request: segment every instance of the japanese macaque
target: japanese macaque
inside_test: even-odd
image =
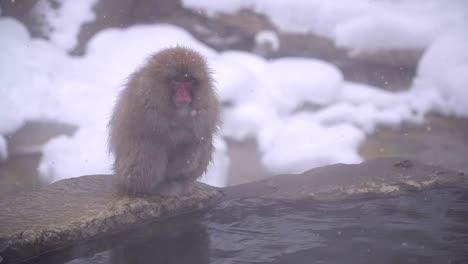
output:
[[[205,59],[198,53],[190,49],[182,47],[176,47],[163,50],[151,56],[143,66],[131,75],[125,87],[119,96],[109,123],[109,150],[115,157],[113,168],[118,189],[128,194],[159,194],[165,196],[183,195],[190,193],[195,180],[205,172],[212,158],[213,148],[213,137],[218,129],[220,105],[213,86],[213,81]]]

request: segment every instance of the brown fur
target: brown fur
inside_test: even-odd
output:
[[[119,96],[109,123],[109,149],[115,156],[114,168],[115,176],[119,189],[128,193],[137,194],[144,194],[157,193],[165,195],[174,195],[189,191],[191,184],[206,171],[208,165],[211,160],[213,149],[213,136],[217,130],[219,119],[219,103],[215,93],[211,76],[204,58],[195,51],[181,47],[166,49],[153,55],[141,68],[131,75],[126,86]],[[182,112],[175,107],[171,101],[171,91],[169,85],[170,80],[178,74],[187,73],[196,80],[192,103],[189,112]]]

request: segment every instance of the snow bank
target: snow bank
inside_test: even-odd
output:
[[[422,93],[438,93],[444,102],[439,104],[438,109],[447,114],[453,114],[464,117],[468,117],[468,32],[465,27],[459,30],[450,32],[437,39],[434,44],[430,46],[423,56],[419,64],[417,75],[414,81],[413,89]]]
[[[42,19],[42,31],[50,40],[53,43],[64,50],[69,51],[73,49],[78,43],[78,35],[82,25],[95,19],[95,15],[93,9],[98,0],[84,0],[76,1],[56,0],[53,4],[48,0],[40,0],[35,6],[35,14]]]
[[[341,72],[338,68],[327,62],[311,59],[284,58],[275,60],[270,63],[261,77],[267,86],[275,105],[279,108],[281,113],[288,113],[305,104],[310,104],[316,106],[321,106],[326,105],[333,101],[339,90],[343,79]]]
[[[267,65],[267,61],[263,58],[251,53],[240,51],[227,51],[220,54],[221,58],[226,60],[228,61],[235,62],[244,67],[250,71],[256,76],[260,74],[264,69]]]
[[[298,59],[286,58],[268,61],[259,59],[255,56],[242,53],[224,53],[221,57],[237,63],[228,65],[244,68],[235,70],[228,67],[219,67],[216,77],[226,78],[232,72],[231,78],[236,80],[221,81],[219,89],[229,89],[229,93],[222,93],[222,97],[231,99],[232,105],[226,106],[223,111],[223,135],[238,140],[253,138],[257,140],[262,157],[262,163],[266,170],[272,174],[300,172],[318,166],[335,163],[355,163],[361,160],[357,152],[358,147],[368,133],[372,133],[377,125],[396,127],[405,122],[422,123],[424,115],[438,106],[444,106],[435,93],[423,93],[413,90],[402,92],[391,92],[367,85],[345,82],[338,68],[326,62],[310,59]],[[301,107],[305,105],[312,105],[314,110]]]
[[[61,79],[61,75],[65,66],[66,59],[64,54],[46,42],[41,40],[31,40],[25,26],[10,18],[2,18],[0,21],[0,50],[3,50],[0,54],[0,92],[1,96],[0,101],[0,134],[12,132],[19,128],[25,119],[29,118],[34,119],[52,119],[58,117],[56,113],[59,103],[55,92]]]
[[[2,18],[0,22],[0,63],[0,135],[15,131],[27,120],[53,120],[77,125],[80,130],[72,137],[63,136],[53,139],[43,147],[43,155],[39,168],[39,172],[45,181],[50,182],[86,174],[110,173],[112,158],[107,155],[107,134],[106,127],[115,99],[128,75],[137,68],[148,55],[161,49],[182,43],[199,51],[209,58],[215,55],[214,51],[200,43],[183,30],[169,25],[135,27],[130,30],[109,30],[101,32],[90,42],[89,55],[82,58],[69,57],[64,51],[45,41],[31,39],[23,25],[12,19]],[[225,146],[221,138],[216,143],[220,150],[215,153],[214,162],[204,180],[213,185],[222,185],[230,162],[226,159]],[[6,157],[6,149],[3,144],[4,138],[0,136],[0,156]],[[164,35],[168,38],[159,38]]]
[[[245,68],[240,66],[238,63],[220,58],[217,58],[210,61],[210,67],[215,69],[216,77],[216,84],[218,88],[218,95],[220,96],[222,103],[227,104],[236,104],[250,99],[255,92],[252,88],[251,82],[254,78],[253,74],[249,70]]]
[[[271,174],[286,173],[298,173],[303,172],[311,168],[336,163],[357,163],[362,160],[357,153],[357,148],[364,138],[364,133],[354,126],[347,124],[341,124],[329,126],[323,126],[313,120],[313,114],[305,113],[301,113],[292,116],[281,122],[277,122],[263,129],[260,134],[259,141],[260,150],[265,153],[262,158],[262,163]]]
[[[41,175],[46,182],[52,182],[63,179],[93,174],[111,174],[112,163],[113,159],[107,153],[107,133],[104,121],[103,124],[98,126],[82,126],[73,137],[61,136],[53,139],[46,144],[42,150],[43,156],[40,165],[38,169]]]
[[[189,8],[205,10],[210,16],[219,13],[234,13],[242,9],[248,8],[269,17],[272,22],[284,31],[304,33],[311,32],[332,39],[339,46],[352,49],[354,52],[397,49],[419,49],[427,47],[438,36],[448,28],[465,23],[467,9],[465,0],[452,0],[449,5],[446,0],[403,0],[399,1],[383,0],[379,1],[363,0],[355,0],[351,4],[347,1],[299,0],[292,1],[280,0],[265,0],[261,1],[251,0],[221,1],[216,2],[204,0],[183,0],[184,5]]]
[[[244,103],[233,107],[225,108],[222,113],[222,120],[223,124],[222,128],[222,132],[224,136],[240,141],[250,138],[255,138],[259,130],[265,126],[278,120],[278,116],[272,104],[250,103]]]
[[[160,25],[156,26],[142,25],[133,27],[126,29],[109,29],[101,31],[92,38],[88,43],[86,56],[80,60],[86,67],[90,67],[88,72],[94,74],[99,73],[99,78],[116,85],[122,84],[125,78],[145,61],[149,55],[162,49],[179,45],[187,46],[199,52],[209,59],[216,55],[215,51],[199,42],[186,31],[178,27],[170,25]]]
[[[459,10],[455,10],[450,20],[445,14],[459,4],[455,0],[452,5],[441,7],[440,1],[430,0],[426,2],[390,1],[372,2],[360,0],[350,7],[340,3],[313,0],[295,2],[290,8],[301,10],[314,6],[315,16],[309,14],[306,21],[299,10],[289,23],[302,23],[305,29],[329,34],[338,42],[346,33],[359,32],[361,38],[377,38],[373,41],[342,42],[355,48],[373,49],[394,48],[401,44],[386,42],[371,34],[374,30],[382,28],[378,34],[391,33],[392,37],[383,39],[403,41],[405,48],[422,47],[436,39],[423,56],[412,89],[404,92],[390,92],[374,87],[344,81],[339,69],[324,61],[301,58],[285,58],[269,61],[247,52],[233,51],[219,53],[199,42],[182,29],[170,25],[136,26],[126,29],[108,29],[97,34],[89,43],[86,56],[78,58],[68,56],[65,50],[53,43],[31,39],[24,27],[13,19],[0,18],[0,132],[0,158],[7,157],[4,134],[17,130],[27,119],[48,119],[77,125],[80,129],[73,137],[57,137],[45,145],[39,170],[43,178],[49,182],[85,174],[110,173],[112,158],[106,154],[106,126],[115,99],[128,75],[140,65],[148,55],[164,48],[181,44],[199,51],[205,56],[213,70],[220,98],[224,105],[222,115],[222,136],[240,140],[251,138],[257,140],[263,166],[271,174],[300,172],[318,166],[334,163],[355,163],[361,160],[357,152],[358,146],[378,125],[398,126],[403,122],[423,122],[424,115],[431,111],[468,117],[468,81],[467,37],[462,29],[438,38],[439,25],[451,25],[459,20]],[[224,186],[230,164],[225,143],[221,137],[216,139],[216,150],[213,163],[201,180],[217,186]],[[240,6],[250,5],[258,10],[283,18],[288,17],[289,2],[273,1],[269,4],[247,0],[211,3],[213,8],[235,10]],[[414,23],[397,16],[399,10],[408,15],[414,14],[416,7],[420,8],[420,14],[414,16]],[[422,22],[434,8],[440,8],[438,16],[426,25]],[[413,32],[419,39],[398,39],[408,32]],[[385,26],[378,26],[372,22],[379,21]]]
[[[422,122],[424,116],[432,107],[432,97],[428,94],[419,94],[412,91],[402,92],[391,92],[367,85],[345,82],[339,96],[338,103],[326,109],[319,111],[314,118],[321,123],[334,123],[344,119],[360,128],[367,133],[372,133],[377,125],[396,127],[405,121],[409,122],[418,123]],[[421,107],[426,105],[431,105],[428,107]]]

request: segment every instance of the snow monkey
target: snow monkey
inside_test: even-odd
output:
[[[204,58],[196,51],[183,47],[176,47],[163,50],[149,57],[146,63],[130,76],[126,85],[119,95],[109,123],[109,150],[115,157],[113,168],[118,189],[128,194],[140,195],[155,194],[166,196],[184,195],[191,192],[194,183],[206,170],[212,158],[213,148],[213,136],[218,130],[220,106],[214,87],[210,71]]]

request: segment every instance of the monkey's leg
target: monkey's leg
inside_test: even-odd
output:
[[[168,172],[168,176],[171,180],[175,180],[179,178],[183,175],[191,172],[195,170],[198,166],[199,160],[199,156],[198,152],[200,147],[200,143],[191,143],[193,144],[188,144],[178,147],[174,153],[169,157],[169,162],[167,170]]]
[[[118,188],[122,191],[133,194],[150,194],[155,192],[156,187],[164,181],[166,174],[167,163],[168,157],[167,152],[161,144],[157,144],[153,142],[144,142],[141,144],[135,145],[133,148],[123,153],[116,152],[116,160],[114,166]]]
[[[168,196],[172,196],[184,194],[191,194],[195,180],[201,176],[205,171],[211,159],[213,148],[211,141],[203,141],[182,146],[170,156],[167,172],[168,177],[167,181],[163,184],[158,192]]]
[[[182,176],[185,179],[193,182],[204,174],[206,171],[210,162],[211,162],[214,149],[211,138],[208,140],[201,142],[203,143],[198,144],[197,148],[193,150],[194,162],[192,169]]]
[[[193,162],[189,169],[180,172],[180,175],[178,176],[178,180],[183,189],[183,193],[188,194],[192,193],[196,179],[200,178],[207,170],[208,166],[212,159],[212,155],[214,148],[211,140],[208,140],[196,145],[196,147],[191,149],[191,153],[190,154],[193,158]]]

